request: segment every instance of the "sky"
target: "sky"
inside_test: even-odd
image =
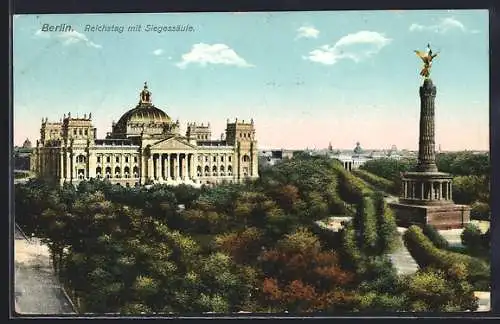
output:
[[[57,122],[70,111],[73,116],[91,113],[100,138],[111,132],[111,123],[137,105],[143,85],[147,80],[154,105],[181,122],[181,130],[189,122],[210,123],[214,139],[224,132],[227,119],[254,120],[259,148],[326,148],[330,142],[335,149],[354,148],[356,141],[364,148],[383,149],[395,145],[400,149],[417,149],[420,105],[418,89],[422,82],[419,73],[422,63],[413,50],[424,50],[429,42],[434,52],[439,52],[432,66],[432,80],[437,87],[436,108],[436,145],[445,150],[489,150],[489,47],[488,12],[484,10],[393,11],[351,11],[228,13],[17,15],[13,17],[13,121],[14,145],[21,145],[27,137],[34,143],[39,139],[42,117]],[[141,31],[128,29],[138,25]]]

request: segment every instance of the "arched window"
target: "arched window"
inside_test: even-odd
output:
[[[85,178],[85,170],[83,169],[79,169],[78,172],[78,177],[81,181],[82,180]]]
[[[111,178],[111,167],[106,167],[105,172],[106,179],[107,177],[108,179]]]
[[[250,161],[250,157],[248,155],[244,155],[242,158],[243,162],[249,162]]]
[[[96,177],[98,178],[102,178],[102,169],[101,167],[97,167],[96,170]]]
[[[232,161],[232,157],[230,156],[228,156],[228,162],[231,162]]]
[[[232,167],[230,164],[227,169],[228,173],[228,176],[231,176],[232,174]]]
[[[209,166],[205,166],[204,170],[204,174],[205,176],[209,176],[210,169]]]
[[[197,175],[198,177],[202,176],[202,167],[201,166],[197,166]]]
[[[217,176],[217,166],[214,165],[212,169],[212,174],[213,176]]]
[[[134,166],[133,171],[134,178],[138,178],[139,176],[139,168],[136,166]]]
[[[243,176],[246,176],[244,177],[248,176],[248,169],[249,168],[245,167],[243,169]]]
[[[124,169],[124,177],[126,178],[130,178],[130,169],[127,165]]]
[[[213,162],[217,162],[217,157],[215,156],[213,156]]]
[[[84,155],[78,155],[76,161],[77,159],[77,163],[85,163],[85,162],[86,159]]]
[[[115,176],[116,178],[120,178],[120,167],[116,166],[118,167],[115,167]]]

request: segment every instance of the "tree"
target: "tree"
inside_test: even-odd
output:
[[[238,263],[252,264],[256,262],[259,255],[264,244],[264,231],[255,227],[250,227],[238,232],[222,234],[216,237],[215,242],[217,249],[230,256]]]

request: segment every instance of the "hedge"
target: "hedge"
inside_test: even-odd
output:
[[[421,228],[414,225],[409,228],[403,235],[404,243],[412,256],[421,268],[429,267],[433,267],[447,272],[452,269],[455,265],[466,264],[469,275],[469,280],[476,290],[489,290],[490,282],[490,269],[488,265],[480,259],[458,253],[452,252],[437,248],[430,239],[426,237]]]
[[[364,183],[358,178],[343,169],[338,169],[339,179],[339,192],[340,196],[343,200],[349,204],[356,204],[360,203],[363,199],[363,197],[373,194],[373,191]]]
[[[377,216],[378,234],[380,254],[384,254],[389,253],[393,251],[400,246],[401,242],[399,234],[397,229],[397,225],[395,216],[392,210],[388,208],[383,196],[379,193],[377,193],[374,198],[375,212]]]
[[[375,187],[379,190],[381,190],[385,192],[399,194],[399,192],[395,192],[395,185],[393,181],[386,179],[369,172],[365,170],[359,169],[355,169],[357,170],[352,170],[352,173]]]
[[[449,244],[447,240],[439,233],[433,225],[427,224],[423,227],[423,232],[424,234],[437,248],[442,249],[447,249],[449,248]]]

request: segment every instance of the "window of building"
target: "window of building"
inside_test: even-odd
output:
[[[217,158],[215,155],[213,158],[213,162],[217,162]]]
[[[129,159],[127,155],[125,158],[125,163],[128,163],[129,161]]]
[[[224,162],[224,156],[221,156],[220,159],[221,162]]]
[[[82,135],[82,129],[79,129],[79,135]]]
[[[232,159],[230,155],[228,158],[228,162],[231,162]]]
[[[208,162],[208,156],[205,156],[205,162]]]
[[[118,156],[115,158],[116,163],[119,163],[120,160]]]
[[[73,134],[76,135],[77,135],[77,131],[78,130],[74,129]]]
[[[87,137],[88,133],[88,130],[86,129],[85,128],[84,133]]]
[[[106,162],[109,163],[110,163],[110,157],[108,157],[110,156],[106,157]]]
[[[97,163],[101,163],[101,158],[99,155],[97,158]]]
[[[134,158],[134,162],[137,163],[138,159],[135,155]]]

